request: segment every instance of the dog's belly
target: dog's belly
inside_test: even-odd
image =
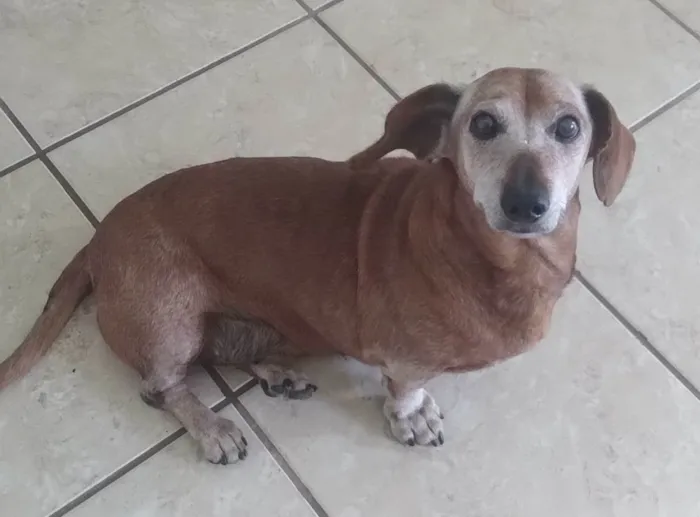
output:
[[[237,316],[211,312],[204,315],[203,347],[200,357],[201,362],[213,364],[247,365],[261,361],[271,354],[284,347],[285,343],[284,337],[271,326],[259,320]]]
[[[344,165],[318,160],[255,160],[235,159],[217,167],[204,166],[163,177],[122,201],[101,223],[93,250],[93,279],[100,283],[103,271],[113,270],[116,285],[124,271],[129,271],[133,283],[143,285],[168,285],[173,273],[172,263],[177,263],[186,277],[188,269],[196,268],[202,279],[204,311],[217,311],[224,314],[239,312],[268,324],[305,353],[321,353],[337,346],[341,351],[356,344],[357,234],[366,198],[371,193],[376,175],[355,174]],[[227,322],[226,332],[235,334],[237,342],[245,337],[258,339],[259,330],[240,322],[234,324]],[[209,351],[227,362],[239,360],[221,347]],[[246,350],[249,355],[257,357],[262,353],[251,349],[266,347],[259,345]],[[268,336],[263,339],[268,345],[273,339]]]
[[[329,352],[329,347],[310,347],[303,344],[297,345],[270,324],[262,320],[248,317],[238,314],[227,314],[210,312],[204,315],[203,347],[199,358],[201,362],[211,364],[223,364],[241,366],[245,366],[262,362],[282,362],[286,360],[311,355],[317,355]]]

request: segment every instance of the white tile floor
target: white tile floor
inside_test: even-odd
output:
[[[0,393],[0,514],[15,517],[68,516],[222,516],[589,517],[692,517],[700,515],[700,336],[700,173],[700,4],[695,0],[380,0],[307,1],[283,0],[122,1],[0,0],[0,189],[0,358],[10,354],[34,320],[56,275],[92,233],[91,222],[104,216],[120,198],[159,175],[181,167],[234,155],[310,154],[342,159],[378,135],[393,96],[441,79],[464,82],[489,69],[506,64],[552,68],[602,89],[636,131],[639,151],[630,182],[614,208],[601,208],[585,183],[579,262],[580,274],[557,309],[551,334],[534,352],[483,373],[439,379],[432,388],[447,416],[448,443],[438,450],[406,450],[386,438],[379,409],[382,391],[375,372],[348,360],[313,362],[304,367],[322,388],[310,401],[288,402],[267,398],[238,371],[221,369],[226,389],[201,370],[191,380],[199,397],[240,422],[252,444],[249,459],[227,468],[207,464],[173,419],[142,404],[133,374],[119,363],[101,341],[90,302],[80,309],[47,358],[25,379]]]

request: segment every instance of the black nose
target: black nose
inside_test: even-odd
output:
[[[531,188],[521,188],[511,185],[506,185],[503,191],[501,199],[501,206],[507,218],[513,222],[520,223],[532,223],[538,220],[547,212],[549,205],[548,192],[546,188],[539,186],[534,186]]]
[[[550,205],[549,191],[538,176],[538,164],[531,156],[523,155],[515,160],[510,169],[501,196],[501,207],[506,217],[511,221],[517,223],[533,223],[545,215]]]

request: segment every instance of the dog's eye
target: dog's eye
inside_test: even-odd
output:
[[[556,122],[555,133],[556,138],[561,142],[567,142],[572,140],[580,133],[580,127],[578,121],[573,116],[567,115],[562,117]]]
[[[485,141],[495,138],[502,130],[501,126],[493,116],[485,112],[477,112],[470,121],[469,131],[476,139]]]

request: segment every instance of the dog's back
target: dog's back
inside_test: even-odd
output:
[[[345,163],[309,158],[235,158],[222,162],[185,169],[163,177],[123,200],[105,219],[99,227],[89,254],[92,277],[99,292],[103,270],[139,260],[136,254],[145,256],[151,247],[176,246],[183,260],[198,261],[191,267],[207,271],[210,303],[206,309],[222,311],[233,310],[271,321],[291,339],[310,350],[336,348],[346,352],[357,346],[357,323],[358,243],[368,208],[394,175],[411,177],[424,173],[430,164],[402,158],[382,160],[360,171],[353,170]]]

